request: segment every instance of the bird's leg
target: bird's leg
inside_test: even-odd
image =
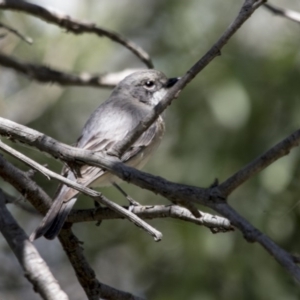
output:
[[[123,196],[125,196],[128,201],[129,201],[131,207],[132,206],[141,206],[139,205],[141,204],[136,201],[123,190],[119,185],[114,182],[112,183],[114,187],[115,187],[120,191]]]
[[[93,214],[96,214],[98,208],[102,208],[102,205],[98,202],[95,200],[94,201],[94,210]],[[96,226],[100,226],[102,222],[102,220],[98,220],[100,221],[97,221]],[[92,187],[91,189],[93,189]]]

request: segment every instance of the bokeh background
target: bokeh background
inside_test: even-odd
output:
[[[217,177],[221,182],[280,140],[299,128],[300,124],[300,55],[299,24],[271,15],[265,8],[260,8],[237,33],[214,61],[190,83],[168,110],[166,136],[159,150],[144,170],[174,181],[207,188]],[[299,299],[299,287],[279,265],[259,245],[246,243],[239,231],[214,235],[207,229],[175,220],[165,219],[150,222],[165,235],[161,243],[156,243],[145,233],[126,221],[106,221],[98,228],[92,222],[74,225],[75,234],[84,242],[85,253],[101,282],[154,300],[179,299],[201,300],[227,299],[290,300]],[[197,0],[164,0],[82,1],[78,0],[52,1],[34,1],[64,12],[79,19],[95,22],[100,26],[117,31],[140,45],[150,53],[157,68],[172,77],[184,74],[211,46],[235,17],[243,1]],[[48,84],[40,84],[0,66],[0,116],[7,118],[43,132],[65,143],[74,143],[90,113],[109,96],[110,90],[85,87],[64,87]],[[25,61],[45,64],[65,71],[98,73],[122,70],[126,68],[144,68],[143,64],[126,49],[108,39],[89,35],[74,36],[57,27],[21,13],[0,11],[1,22],[8,24],[34,39],[32,47],[10,34],[0,40],[0,50]],[[278,161],[234,192],[229,200],[236,210],[285,249],[293,253],[299,253],[300,241],[297,234],[300,221],[300,178],[299,149],[294,149],[288,156]],[[4,239],[0,235],[0,299],[10,300],[21,299],[40,299],[26,280],[20,267]],[[86,298],[58,241],[40,239],[35,243],[41,254],[71,299],[77,300]],[[11,205],[9,209],[29,235],[42,218]],[[132,197],[145,204],[168,203],[165,199],[125,183],[123,186]],[[16,148],[59,173],[61,163],[39,152],[14,144]],[[57,183],[37,174],[35,179],[50,195],[54,193]],[[300,2],[295,0],[273,0],[273,4],[300,11]],[[102,193],[120,203],[126,204],[121,195],[112,188],[104,188]],[[92,207],[92,200],[81,196],[76,207]],[[19,196],[13,188],[0,179],[0,187],[12,195]],[[8,159],[25,171],[25,166],[6,155]]]

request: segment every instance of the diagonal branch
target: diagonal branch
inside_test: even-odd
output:
[[[264,7],[270,11],[274,14],[288,19],[297,23],[300,23],[300,13],[292,10],[284,9],[281,8],[273,5],[273,4],[266,3],[265,5],[264,3]]]
[[[14,197],[10,195],[4,191],[2,191],[5,200],[5,204],[12,204],[18,207],[24,211],[25,211],[31,214],[38,215],[40,214],[31,206],[25,204],[24,201],[25,199],[22,197]]]
[[[222,195],[221,191],[218,186],[206,189],[170,182],[162,178],[151,175],[134,169],[122,164],[117,158],[113,157],[108,158],[98,153],[96,154],[90,151],[70,147],[62,144],[44,135],[26,127],[4,119],[0,118],[0,134],[16,139],[41,150],[49,153],[56,157],[71,163],[83,163],[103,167],[107,169],[124,180],[129,181],[139,186],[155,192],[174,202],[179,201],[184,204],[191,202],[202,204],[220,213],[233,223],[231,224],[240,230],[248,241],[260,243],[268,252],[272,254],[279,263],[298,281],[300,281],[300,270],[292,259],[290,255],[273,242],[270,238],[263,234],[244,219],[224,201],[226,195]],[[293,147],[295,147],[297,143],[283,143],[276,147],[274,151],[270,150],[270,152],[275,154],[280,153],[284,154]],[[257,164],[254,170],[262,170],[269,164],[264,164],[264,160],[260,160]],[[279,155],[273,158],[269,158],[270,163],[283,155]],[[298,141],[299,137],[297,135],[294,140]],[[261,168],[257,165],[262,163]]]
[[[79,282],[84,289],[87,295],[89,300],[98,300],[101,296],[101,299],[116,300],[144,300],[141,298],[133,295],[129,293],[118,290],[112,287],[106,285],[98,281],[95,274],[94,270],[91,268],[83,254],[82,244],[73,233],[70,229],[63,229],[59,235],[59,239],[74,269]]]
[[[258,242],[264,248],[276,259],[278,263],[282,265],[299,283],[300,281],[300,269],[295,261],[295,257],[281,248],[270,238],[249,223],[232,208],[226,202],[213,205],[213,209],[229,219],[235,227],[239,229],[243,234],[245,239],[249,242]]]
[[[33,40],[29,37],[27,37],[25,36],[15,29],[7,25],[0,22],[0,28],[4,28],[8,31],[12,33],[18,37],[22,40],[31,45],[33,42]]]
[[[72,85],[79,86],[88,86],[97,87],[112,88],[120,82],[123,78],[132,73],[140,69],[127,69],[119,72],[113,73],[108,73],[97,75],[90,74],[85,72],[77,75],[75,74],[63,72],[59,70],[54,69],[44,65],[38,65],[30,63],[21,62],[20,60],[4,54],[0,52],[0,65],[9,68],[13,69],[18,72],[27,76],[31,79],[44,83],[55,83],[64,86],[68,86]]]
[[[174,205],[152,205],[150,206],[137,206],[132,208],[131,212],[143,219],[147,219],[164,218],[169,217],[193,223],[197,225],[204,226],[208,228],[215,233],[232,231],[233,229],[232,225],[229,220],[221,217],[200,211],[201,217],[196,219],[186,208]],[[51,198],[31,180],[27,172],[22,172],[6,161],[0,156],[0,176],[17,188],[18,191],[24,195],[43,216],[51,205]],[[103,207],[96,208],[98,209],[73,210],[66,221],[70,223],[74,223],[124,218],[122,216],[109,208]],[[8,194],[4,194],[7,203],[14,203],[17,201]],[[30,209],[32,213],[37,212]],[[124,207],[124,209],[128,209],[128,207]],[[24,209],[28,209],[26,206]]]
[[[180,204],[191,210],[192,202],[203,204],[211,199],[210,189],[192,187],[187,185],[174,183],[170,182],[165,179],[140,171],[125,165],[117,157],[108,156],[102,153],[72,147],[57,141],[37,131],[6,119],[0,117],[0,134],[13,140],[17,140],[21,142],[34,147],[50,154],[54,157],[66,162],[72,166],[80,164],[86,164],[100,167],[108,170],[125,181],[134,183],[134,184],[160,194],[176,204]],[[195,212],[193,207],[192,213],[197,216],[200,216],[198,210]]]
[[[82,277],[80,283],[88,296],[93,294],[95,291],[95,286],[100,289],[98,293],[100,297],[110,299],[116,299],[141,300],[140,298],[126,292],[121,291],[100,282],[96,279],[93,271],[83,254],[82,248],[78,243],[74,244],[72,240],[68,240],[68,238],[74,236],[70,229],[63,229],[59,238],[68,256],[77,275]],[[0,176],[14,187],[29,200],[34,207],[43,214],[50,208],[51,200],[49,196],[29,177],[27,173],[18,169],[8,162],[0,155]],[[108,295],[119,295],[119,298],[109,298]],[[80,260],[81,264],[75,262]],[[75,236],[74,240],[78,240]],[[56,300],[57,298],[52,299]]]
[[[70,299],[60,287],[45,262],[40,256],[33,244],[29,241],[27,235],[14,219],[13,217],[7,209],[5,205],[5,200],[2,192],[0,189],[0,230],[12,250],[16,256],[25,273],[25,277],[32,283],[34,290],[40,294],[43,299],[50,300],[54,300],[58,299],[65,300]]]
[[[105,196],[100,193],[68,179],[52,171],[41,165],[5,144],[0,140],[0,149],[4,150],[8,154],[12,155],[26,164],[45,175],[48,179],[53,178],[57,179],[69,186],[92,197],[96,201],[97,201],[113,210],[121,215],[125,218],[132,222],[137,226],[143,229],[151,235],[153,236],[155,241],[160,241],[162,238],[162,233],[158,231],[140,218],[130,211],[115,203],[106,198]],[[35,239],[34,235],[30,237],[31,242]]]
[[[256,0],[245,0],[243,5],[237,17],[205,55],[191,67],[183,77],[170,89],[165,97],[157,104],[152,112],[135,128],[130,132],[128,134],[124,140],[117,145],[111,154],[115,156],[119,157],[141,136],[143,132],[149,128],[158,117],[172,102],[179,94],[184,87],[201,71],[215,58],[221,54],[221,50],[235,33],[252,14],[264,1]]]
[[[148,53],[146,52],[140,47],[124,37],[117,33],[97,26],[96,24],[77,20],[65,14],[56,11],[52,9],[46,8],[26,1],[14,0],[0,0],[0,9],[5,10],[12,10],[26,13],[32,15],[45,21],[56,25],[67,30],[69,32],[76,34],[80,34],[89,33],[94,34],[100,37],[106,36],[113,41],[122,45],[128,49],[133,53],[145,63],[148,68],[153,68],[153,64],[150,57]]]
[[[289,153],[291,149],[298,146],[300,142],[300,130],[297,130],[289,136],[280,142],[264,153],[240,170],[230,177],[225,181],[218,187],[221,193],[226,197],[232,192],[239,186],[249,179],[254,176],[267,167],[275,161]]]

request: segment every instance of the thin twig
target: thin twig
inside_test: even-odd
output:
[[[117,33],[97,26],[96,24],[77,20],[63,13],[31,3],[26,1],[14,0],[0,0],[0,9],[7,10],[13,10],[23,12],[34,16],[45,21],[56,25],[67,30],[69,32],[76,34],[92,33],[100,37],[106,36],[113,41],[118,43],[122,45],[128,49],[133,53],[145,63],[148,68],[153,68],[153,64],[150,57],[148,53],[146,52],[140,47],[124,37]]]
[[[172,102],[179,94],[184,87],[201,71],[215,58],[221,54],[221,50],[235,33],[252,14],[262,3],[260,0],[246,0],[245,1],[237,17],[225,31],[217,41],[201,59],[195,63],[179,81],[171,88],[169,90],[165,97],[157,104],[149,115],[131,131],[127,135],[122,141],[117,144],[111,154],[120,158],[124,152],[149,128],[158,117]]]
[[[164,179],[144,173],[123,165],[119,160],[114,158],[110,159],[105,158],[100,154],[64,146],[61,145],[54,140],[41,134],[30,136],[34,131],[28,130],[29,135],[17,133],[14,129],[9,132],[0,130],[4,135],[13,137],[36,147],[70,163],[82,163],[89,164],[106,168],[116,175],[125,180],[130,181],[140,186],[159,193],[172,201],[183,201],[183,203],[194,202],[203,204],[219,212],[230,220],[244,235],[251,242],[257,241],[270,253],[275,257],[277,261],[293,275],[300,282],[300,270],[292,260],[290,255],[279,247],[269,238],[261,233],[244,219],[236,212],[224,201],[224,197],[217,186],[210,189],[205,189],[184,185],[172,183]],[[169,93],[155,109],[155,110],[135,131],[130,133],[124,141],[116,150],[117,154],[121,153],[137,139],[151,124],[155,119],[172,101],[179,93],[184,86],[190,81],[213,59],[220,54],[220,50],[237,30],[264,1],[246,0],[238,16],[207,54],[193,66],[183,78],[171,89]]]
[[[7,161],[0,155],[0,176],[7,181],[19,191],[35,208],[40,214],[44,215],[50,207],[52,200],[31,178],[28,173],[20,170],[15,167]],[[201,211],[201,218],[194,218],[188,211],[181,207],[177,206],[163,206],[138,206],[133,208],[132,212],[138,215],[142,218],[148,219],[169,217],[176,218],[204,226],[211,229],[216,227],[216,231],[222,232],[229,231],[232,229],[230,221],[221,217],[209,214]],[[80,210],[73,210],[66,221],[73,223],[92,221],[97,221],[111,219],[122,218],[122,216],[108,208],[103,207],[103,208]]]
[[[94,287],[99,288],[99,297],[106,299],[118,299],[139,300],[141,299],[126,292],[121,291],[100,282],[96,279],[93,270],[84,256],[80,243],[76,243],[76,248],[71,239],[72,237],[69,233],[73,234],[70,229],[62,229],[59,239],[63,246],[68,256],[77,275],[81,277],[80,283],[87,295],[91,295],[97,291]],[[15,167],[7,161],[0,155],[0,176],[14,187],[28,199],[31,203],[40,213],[45,214],[50,207],[51,203],[51,198],[29,177],[27,172],[23,172]],[[119,295],[119,298],[109,298],[108,295]]]
[[[228,232],[234,230],[232,225],[229,220],[219,216],[207,213],[200,211],[201,217],[196,219],[190,212],[190,211],[183,207],[175,205],[146,205],[142,206],[140,205],[132,207],[132,212],[137,215],[141,218],[145,219],[172,218],[181,220],[189,222],[197,225],[204,226],[210,229],[213,233],[224,232]],[[110,209],[103,207],[95,209],[73,210],[68,218],[68,222],[74,223],[83,222],[98,221],[116,219],[124,218]]]
[[[219,191],[226,197],[239,186],[250,178],[254,176],[267,167],[275,161],[289,153],[291,149],[298,146],[300,142],[300,130],[297,130],[289,136],[280,142],[248,164],[243,168],[230,177],[218,186]]]
[[[26,234],[14,219],[13,217],[7,209],[5,205],[5,201],[4,196],[0,189],[0,230],[19,262],[25,273],[25,277],[32,283],[34,290],[40,294],[43,299],[50,300],[60,299],[65,300],[69,299],[65,292],[61,289],[44,260],[43,260],[34,246],[29,240]]]
[[[27,212],[35,215],[39,215],[39,214],[33,207],[29,206],[24,203],[24,197],[21,196],[17,198],[12,196],[8,194],[4,191],[2,191],[3,195],[5,199],[5,204],[13,204],[18,207]]]
[[[220,203],[213,206],[215,210],[221,214],[229,219],[235,227],[239,229],[243,234],[245,239],[250,242],[257,242],[263,246],[278,262],[280,264],[300,283],[300,269],[295,262],[293,256],[280,247],[271,239],[249,223],[241,216],[231,207],[226,203]]]
[[[137,170],[124,164],[116,157],[106,155],[100,152],[95,152],[74,147],[61,143],[52,138],[32,129],[9,120],[0,117],[0,134],[13,140],[17,140],[40,150],[48,153],[72,166],[80,164],[86,164],[96,166],[108,170],[125,181],[134,183],[134,184],[160,194],[174,203],[184,206],[190,210],[190,205],[194,202],[205,205],[205,202],[211,200],[211,190],[203,188],[192,187],[187,185],[169,182],[168,180]],[[198,210],[196,214],[200,216]],[[190,187],[193,192],[189,191]]]
[[[88,195],[98,202],[110,208],[123,216],[127,219],[153,236],[155,241],[160,241],[162,238],[162,233],[158,231],[147,223],[134,214],[130,211],[125,209],[121,206],[111,201],[99,192],[93,190],[83,186],[56,173],[48,169],[29,158],[5,144],[0,140],[0,149],[4,150],[7,153],[15,157],[34,169],[40,172],[44,175],[49,179],[50,177],[56,179],[73,188],[83,193]]]
[[[68,162],[88,164],[103,167],[110,171],[124,180],[130,181],[139,186],[153,191],[160,194],[170,200],[175,201],[179,199],[184,203],[193,202],[203,204],[220,213],[224,216],[229,219],[232,224],[241,230],[245,237],[249,240],[258,242],[268,251],[275,256],[276,260],[296,279],[300,282],[300,270],[294,262],[290,259],[290,255],[280,248],[266,236],[261,233],[244,219],[224,201],[226,195],[222,195],[221,191],[218,186],[207,189],[169,182],[165,179],[148,174],[129,167],[123,164],[117,159],[113,157],[109,159],[101,154],[64,145],[44,135],[26,127],[4,119],[0,118],[0,134],[22,141],[29,145],[34,146],[43,151],[45,151]],[[278,153],[285,153],[291,148],[297,145],[294,143],[283,143],[278,146],[283,148],[275,148],[274,155]],[[266,167],[263,160],[261,160],[262,166],[260,170]],[[298,140],[297,134],[294,139]],[[270,158],[270,162],[275,160]]]
[[[140,69],[127,69],[119,72],[94,75],[89,73],[75,74],[63,72],[59,70],[51,68],[47,66],[21,62],[20,60],[4,54],[0,52],[0,65],[12,69],[25,75],[31,79],[44,83],[53,83],[58,84],[64,86],[69,86],[73,85],[78,86],[86,86],[97,87],[112,88],[118,84],[123,78],[132,73]]]
[[[266,8],[274,14],[288,19],[297,23],[300,23],[300,13],[292,10],[286,9],[281,8],[273,5],[273,4],[266,3],[264,6]]]
[[[4,28],[8,31],[19,37],[21,39],[27,43],[31,45],[33,42],[32,38],[28,37],[25,36],[15,29],[7,25],[2,23],[1,21],[0,23],[0,27]]]
[[[114,288],[104,284],[98,281],[94,271],[88,263],[86,259],[83,254],[82,244],[73,233],[70,229],[62,229],[60,234],[59,239],[74,269],[79,282],[85,291],[87,295],[89,300],[97,300],[101,299],[116,300],[143,300],[141,297],[135,296],[131,294]]]

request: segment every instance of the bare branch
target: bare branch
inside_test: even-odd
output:
[[[239,186],[252,177],[267,167],[275,161],[289,153],[291,149],[298,146],[300,142],[300,130],[298,130],[277,144],[260,156],[247,165],[242,169],[237,172],[221,184],[219,185],[219,189],[222,195],[226,197]]]
[[[40,256],[33,244],[29,241],[27,236],[23,229],[19,226],[5,206],[5,200],[1,190],[0,192],[0,230],[3,235],[16,256],[25,273],[25,277],[32,283],[34,290],[40,294],[43,299],[52,300],[60,299],[64,300],[69,299],[65,293],[60,287],[45,262]]]
[[[48,169],[29,158],[5,144],[0,140],[0,149],[22,161],[31,167],[35,169],[45,175],[48,179],[53,178],[57,179],[65,184],[90,196],[96,201],[101,203],[120,214],[125,218],[132,222],[139,227],[143,229],[151,235],[153,236],[155,241],[160,241],[162,238],[162,233],[158,231],[154,228],[138,217],[130,211],[125,209],[121,206],[111,201],[99,192],[93,190],[83,186],[60,175]],[[34,235],[30,237],[31,242],[35,239]]]
[[[0,155],[0,175],[3,179],[9,183],[34,206],[37,211],[43,215],[47,212],[50,207],[52,203],[52,199],[46,194],[44,190],[37,185],[28,175],[27,173],[20,170],[15,167],[10,163],[4,159],[2,155]]]
[[[292,255],[281,248],[273,241],[267,236],[250,224],[231,207],[226,203],[219,203],[214,205],[214,209],[221,214],[229,219],[235,227],[239,229],[243,234],[245,239],[250,242],[257,242],[263,246],[296,280],[300,283],[300,269],[295,262],[294,258]]]
[[[169,92],[163,100],[157,105],[152,113],[123,140],[116,148],[111,158],[107,158],[100,153],[95,153],[74,148],[61,144],[54,140],[33,130],[6,121],[5,123],[0,124],[0,134],[19,140],[51,154],[55,157],[65,161],[70,165],[83,164],[87,164],[104,168],[126,181],[131,182],[139,186],[160,194],[175,203],[179,203],[187,207],[193,203],[199,203],[208,206],[228,218],[243,234],[248,241],[260,243],[293,277],[300,281],[300,270],[294,262],[292,256],[278,246],[269,238],[255,228],[244,219],[225,202],[226,194],[221,192],[226,190],[226,185],[223,186],[223,190],[216,186],[206,189],[179,184],[170,182],[164,179],[138,171],[123,164],[117,158],[121,154],[146,130],[191,80],[217,56],[220,55],[221,48],[227,43],[230,38],[238,29],[251,15],[257,8],[265,2],[264,0],[245,0],[243,5],[236,19],[213,46],[182,78]],[[268,165],[261,161],[255,163],[249,170],[250,176],[241,172],[241,179],[232,180],[232,186],[239,185],[238,181],[243,182]],[[285,152],[296,145],[282,145],[281,151]],[[12,0],[8,1],[0,0],[0,4],[9,2],[14,4],[16,0]],[[270,158],[269,163],[277,159],[282,156]],[[96,299],[93,294],[89,299]],[[227,193],[231,192],[227,185]]]
[[[180,206],[174,205],[146,205],[144,206],[136,206],[132,208],[132,212],[137,215],[141,218],[146,219],[166,218],[168,217],[185,221],[193,223],[197,225],[204,226],[210,229],[214,233],[222,232],[226,232],[234,230],[232,225],[229,220],[219,216],[213,215],[200,211],[201,217],[196,219],[190,212],[190,211]],[[119,219],[123,217],[108,208],[102,207],[96,209],[74,210],[71,213],[68,218],[68,222],[74,223],[83,222],[104,220]]]
[[[277,261],[296,279],[300,282],[300,270],[291,258],[289,254],[279,247],[270,239],[255,228],[244,219],[227,204],[224,200],[226,195],[222,195],[221,191],[218,186],[206,189],[180,184],[170,182],[162,178],[145,173],[129,167],[123,164],[116,157],[110,157],[109,159],[101,154],[64,145],[36,131],[7,120],[0,118],[0,134],[13,138],[26,143],[72,164],[81,163],[103,167],[124,180],[155,192],[174,202],[186,203],[193,202],[202,204],[220,213],[231,221],[232,225],[240,229],[247,240],[253,242],[255,241],[259,243],[274,256]],[[282,143],[274,153],[284,153],[296,144],[292,143]],[[267,166],[261,161],[262,165],[261,170]]]
[[[4,28],[8,31],[19,37],[21,39],[27,43],[31,45],[33,42],[33,40],[29,37],[27,37],[21,34],[20,32],[13,28],[0,22],[0,27]]]
[[[64,72],[49,67],[44,65],[39,65],[28,63],[22,62],[15,58],[6,55],[0,52],[0,65],[5,67],[10,68],[27,76],[30,78],[43,83],[53,83],[65,86],[75,85],[76,86],[88,86],[97,87],[112,88],[116,85],[125,77],[134,72],[140,69],[127,69],[119,72],[96,75],[85,73],[77,74],[79,75]]]
[[[124,37],[117,33],[97,26],[96,24],[77,20],[65,14],[31,3],[25,1],[15,0],[0,0],[0,9],[5,10],[13,10],[26,13],[32,15],[45,21],[56,25],[67,30],[69,32],[76,34],[92,33],[100,37],[106,36],[113,41],[118,43],[122,45],[128,49],[144,62],[147,67],[153,68],[153,64],[149,55],[143,49]]]
[[[201,216],[200,218],[196,218],[190,214],[188,210],[178,206],[150,206],[139,206],[131,208],[133,213],[144,219],[148,219],[170,217],[179,219],[193,223],[197,225],[202,225],[214,231],[212,232],[224,232],[232,230],[232,226],[228,220],[218,216],[213,215],[200,211]],[[41,188],[36,185],[28,175],[27,172],[20,171],[0,156],[0,176],[17,188],[18,191],[24,195],[43,216],[51,205],[51,199]],[[73,210],[67,220],[67,222],[74,223],[92,221],[97,221],[110,219],[123,218],[120,214],[115,212],[108,208],[97,208],[97,210],[93,209],[81,210]]]
[[[24,199],[22,196],[18,197],[17,198],[12,196],[8,194],[3,191],[2,190],[3,197],[4,195],[5,203],[6,204],[13,204],[18,207],[27,212],[35,215],[39,215],[39,214],[33,207],[29,206],[24,203]]]
[[[81,285],[85,291],[87,295],[89,300],[98,300],[101,296],[101,299],[116,300],[143,300],[142,298],[138,297],[126,292],[121,291],[109,286],[102,283],[97,280],[94,270],[91,268],[83,254],[82,244],[72,232],[71,229],[65,229],[63,228],[59,235],[59,239],[75,271],[77,277]]]
[[[300,23],[300,13],[297,12],[292,10],[284,9],[281,8],[273,5],[274,4],[265,3],[264,6],[266,8],[274,14],[279,16],[284,17],[288,19],[297,23]]]
[[[169,217],[179,219],[193,223],[197,225],[202,225],[212,230],[214,233],[219,232],[226,232],[234,229],[228,220],[218,216],[213,215],[200,211],[199,210],[200,218],[196,218],[187,210],[181,207],[174,205],[167,205],[169,206],[160,205],[152,206],[136,206],[131,209],[132,213],[143,219],[149,219]],[[98,208],[96,209],[78,210],[72,211],[67,221],[73,223],[92,221],[97,221],[110,219],[125,218],[119,213],[114,211],[109,208]],[[9,163],[4,161],[0,156],[0,175],[4,178],[10,177],[8,175]],[[59,175],[43,167],[42,173],[49,173],[46,175],[51,177],[52,172],[54,178],[64,183],[68,181],[65,177]],[[15,155],[15,150],[9,147],[4,147],[7,146],[0,141],[0,148],[6,151],[10,151],[11,154]],[[19,171],[19,177],[15,180],[19,182],[21,175],[23,177],[27,177],[27,173]],[[47,195],[43,193],[42,197],[48,198],[42,202],[47,202],[51,201]],[[12,203],[16,199],[11,199],[12,197],[10,197],[9,203]],[[45,213],[46,209],[38,210],[43,214]],[[31,160],[27,158],[32,168]],[[28,182],[29,178],[25,185],[31,186]],[[122,208],[128,210],[127,206]],[[43,166],[38,165],[37,169]],[[37,189],[34,185],[33,190]],[[14,168],[11,164],[10,168]],[[79,186],[85,190],[86,188]],[[75,183],[74,188],[77,188]],[[73,186],[74,182],[71,182]]]
[[[158,117],[172,102],[179,94],[184,87],[201,71],[215,58],[221,54],[221,50],[232,36],[262,3],[264,1],[254,0],[245,0],[243,5],[238,15],[231,25],[228,27],[218,40],[204,56],[190,68],[184,76],[171,88],[169,90],[166,96],[156,105],[151,113],[144,119],[145,120],[125,136],[127,137],[115,147],[111,154],[115,156],[119,157],[141,136],[143,132],[149,128]]]
[[[74,244],[74,240],[78,241],[76,237],[72,241],[73,234],[70,229],[63,229],[59,238],[74,268],[77,275],[81,278],[80,283],[88,296],[93,295],[98,288],[100,297],[108,299],[120,299],[141,300],[141,299],[130,294],[116,289],[99,282],[95,277],[94,272],[88,263],[83,254],[82,248],[79,243]],[[50,208],[51,200],[49,196],[28,176],[27,172],[24,172],[18,169],[8,162],[0,155],[0,175],[5,180],[10,183],[21,193],[25,195],[37,210],[44,214]],[[109,298],[108,295],[119,295],[119,298]],[[93,300],[97,298],[89,298]],[[67,239],[71,238],[71,240]]]
[[[190,205],[194,202],[202,204],[211,200],[211,191],[208,189],[193,187],[186,185],[174,183],[168,181],[164,179],[135,169],[125,165],[117,157],[108,156],[102,153],[72,147],[57,141],[37,131],[11,121],[0,117],[0,134],[14,140],[20,141],[50,154],[54,157],[66,162],[72,166],[80,164],[86,164],[100,167],[108,170],[125,181],[134,183],[134,184],[160,194],[176,204],[182,205],[186,207],[190,210]],[[197,215],[200,215],[197,209]],[[191,189],[192,193],[188,190]]]

